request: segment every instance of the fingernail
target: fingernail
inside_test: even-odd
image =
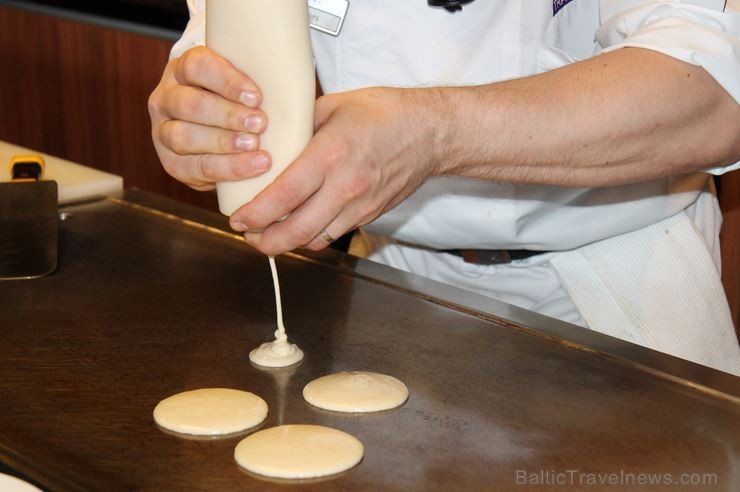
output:
[[[249,107],[254,108],[258,107],[259,99],[257,93],[253,91],[249,90],[241,93],[240,97],[240,101],[245,105]]]
[[[247,130],[253,133],[261,132],[263,125],[263,118],[259,115],[251,115],[246,118],[245,122],[245,126]]]
[[[248,228],[244,223],[240,222],[232,222],[230,225],[232,229],[238,232],[244,232],[248,231]]]
[[[254,169],[259,170],[265,170],[269,168],[270,164],[270,160],[268,156],[264,154],[257,154],[253,159],[252,163]]]
[[[251,135],[239,135],[236,139],[235,143],[237,150],[248,151],[256,150],[257,146],[257,140],[255,136]]]
[[[245,241],[249,244],[252,245],[259,241],[261,234],[259,233],[248,232],[244,234]]]

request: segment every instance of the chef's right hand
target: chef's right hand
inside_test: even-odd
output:
[[[248,76],[239,71],[229,62],[204,46],[188,50],[182,57],[169,61],[159,84],[149,98],[149,107],[154,145],[165,170],[175,178],[198,190],[213,189],[216,182],[246,179],[264,173],[271,165],[269,154],[259,150],[259,136],[266,129],[267,117],[259,108],[261,101],[261,91]]]

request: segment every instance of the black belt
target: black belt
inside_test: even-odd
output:
[[[509,263],[515,260],[522,260],[537,255],[546,253],[543,251],[521,250],[489,250],[467,249],[454,249],[450,250],[442,250],[442,252],[454,255],[462,258],[465,262],[473,264],[483,265],[504,264]]]
[[[418,249],[439,253],[445,253],[454,255],[462,258],[465,262],[473,264],[482,265],[504,264],[542,254],[546,253],[549,251],[517,250],[493,250],[471,249],[453,249],[443,250],[435,249],[425,246],[400,240],[392,240],[395,244]]]

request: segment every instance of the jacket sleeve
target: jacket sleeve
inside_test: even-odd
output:
[[[703,68],[740,104],[740,0],[701,0],[679,1],[601,0],[600,8],[601,24],[595,35],[603,53],[626,47],[636,47],[653,50]],[[740,162],[727,167],[706,170],[714,175],[740,168]]]
[[[181,37],[174,45],[170,53],[170,58],[176,58],[180,56],[188,50],[197,46],[201,46],[205,45],[205,0],[187,0],[190,15],[190,19]]]

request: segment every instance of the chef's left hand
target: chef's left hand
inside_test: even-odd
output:
[[[432,89],[371,88],[356,91],[324,96],[317,101],[315,122],[317,131],[305,150],[278,178],[252,201],[239,209],[229,219],[233,229],[244,233],[248,243],[268,255],[276,255],[302,247],[318,251],[329,245],[321,235],[323,230],[335,239],[355,228],[369,223],[404,200],[428,178],[438,172],[435,156],[437,126],[430,115],[440,103]]]

